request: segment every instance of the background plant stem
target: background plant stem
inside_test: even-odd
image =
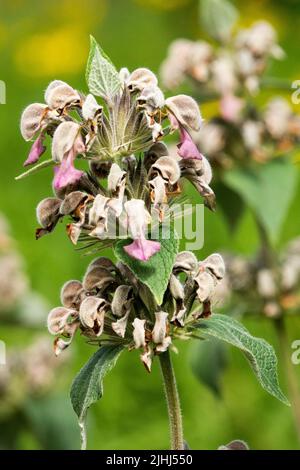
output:
[[[283,369],[289,397],[299,442],[300,444],[300,392],[295,370],[291,361],[291,353],[289,345],[289,340],[286,329],[284,317],[285,317],[285,311],[281,307],[281,312],[279,317],[273,320],[276,332],[283,364]],[[265,267],[271,269],[276,266],[277,258],[276,253],[271,244],[266,231],[258,219],[256,219],[256,223],[260,239],[261,249],[261,253]]]
[[[290,344],[287,333],[284,317],[280,317],[274,321],[278,340],[281,354],[283,361],[286,383],[293,413],[293,415],[298,436],[299,444],[300,442],[300,392],[296,375],[295,374],[295,367],[291,361],[291,355]]]
[[[171,445],[171,450],[184,450],[184,445],[182,419],[179,397],[176,382],[174,371],[169,351],[167,351],[159,355],[160,364],[164,383],[164,386],[167,403],[170,429]]]

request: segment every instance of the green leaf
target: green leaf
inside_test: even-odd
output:
[[[108,345],[106,346],[102,346],[90,359],[79,372],[73,381],[70,394],[73,408],[78,417],[78,420],[81,431],[82,450],[86,448],[86,428],[85,424],[88,408],[103,396],[103,386],[102,381],[107,372],[113,368],[119,356],[123,349],[123,346],[117,345]]]
[[[297,174],[295,166],[287,159],[280,159],[278,158],[264,165],[261,165],[253,169],[240,168],[229,171],[224,175],[224,180],[226,184],[239,194],[246,204],[248,204],[268,233],[270,239],[274,244],[278,239],[281,228],[287,214],[288,209],[295,193],[297,180]]]
[[[244,326],[234,319],[226,315],[214,314],[208,319],[199,320],[197,324],[192,327],[197,329],[204,338],[216,338],[237,347],[244,353],[256,375],[259,382],[264,389],[279,400],[288,405],[290,404],[287,399],[280,389],[278,381],[277,370],[277,360],[274,348],[264,340],[260,338],[253,337]]]
[[[203,341],[193,342],[191,353],[191,364],[192,370],[197,379],[211,390],[217,397],[221,397],[221,378],[227,364],[227,349],[223,342],[216,339],[212,339],[208,341]]]
[[[216,39],[223,41],[228,39],[230,35],[233,26],[237,19],[239,15],[238,10],[227,0],[200,0],[199,11],[200,18],[200,22],[203,27],[207,32],[209,34]]]
[[[32,167],[23,173],[16,177],[15,176],[15,180],[19,180],[24,178],[37,172],[44,168],[55,165],[55,163],[52,158],[47,160],[46,160]]]
[[[118,72],[109,58],[103,51],[95,39],[91,35],[91,43],[90,52],[87,65],[86,74],[86,78],[89,89],[92,94],[103,97],[105,99],[110,102],[112,98],[119,90],[121,86],[121,83]]]
[[[214,191],[217,196],[218,207],[220,206],[224,215],[226,222],[231,233],[235,232],[244,213],[245,208],[245,204],[243,200],[239,197],[238,193],[234,191],[230,188],[220,181],[214,187]]]
[[[164,239],[160,232],[159,240],[161,244],[161,249],[146,262],[137,260],[131,257],[124,251],[124,247],[132,242],[132,239],[123,240],[119,240],[115,245],[114,249],[116,257],[125,264],[126,264],[136,277],[140,281],[148,287],[153,295],[158,305],[162,304],[164,294],[167,288],[172,269],[178,249],[179,242],[174,231],[171,226],[169,238]]]

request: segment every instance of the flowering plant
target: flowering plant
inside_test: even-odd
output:
[[[61,306],[51,310],[48,317],[48,330],[55,336],[54,349],[57,355],[69,346],[77,331],[98,349],[75,378],[71,390],[71,400],[81,428],[82,448],[86,448],[85,420],[88,408],[103,395],[102,379],[114,365],[123,350],[139,350],[141,360],[147,371],[151,371],[155,357],[159,359],[164,381],[169,413],[172,449],[184,449],[184,445],[180,404],[169,350],[176,351],[176,340],[218,338],[239,348],[244,352],[263,388],[286,404],[287,400],[279,388],[276,369],[277,361],[273,348],[262,339],[255,338],[237,321],[229,317],[212,313],[211,307],[215,291],[226,271],[222,257],[215,253],[200,262],[190,251],[179,251],[179,241],[173,224],[172,203],[182,198],[182,180],[187,179],[197,188],[209,210],[215,208],[215,196],[209,185],[213,174],[208,161],[199,151],[191,136],[191,131],[198,132],[202,122],[198,106],[190,96],[182,95],[165,98],[158,85],[156,76],[148,69],[140,68],[131,73],[126,69],[117,70],[92,37],[86,76],[90,94],[84,95],[63,82],[56,80],[50,84],[45,93],[46,104],[34,104],[25,109],[21,121],[21,132],[27,140],[36,139],[24,165],[37,164],[20,177],[26,176],[45,166],[54,166],[53,188],[55,196],[44,199],[37,207],[37,216],[40,226],[36,233],[37,239],[53,230],[57,223],[65,217],[71,219],[66,231],[74,244],[81,243],[97,252],[104,247],[112,246],[116,260],[100,256],[90,263],[82,281],[72,280],[64,285],[61,292]],[[179,141],[176,151],[170,153],[163,140],[169,133],[179,131]],[[52,158],[41,163],[36,163],[44,151],[47,135],[52,139]],[[77,170],[74,164],[78,159],[86,161],[89,167],[88,171]],[[148,230],[150,223],[155,232]]]

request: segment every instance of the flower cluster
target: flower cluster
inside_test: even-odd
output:
[[[220,168],[226,170],[242,162],[252,162],[265,163],[277,156],[283,155],[292,150],[299,145],[300,139],[300,116],[293,111],[288,101],[283,98],[272,98],[265,106],[262,110],[247,106],[237,114],[233,120],[224,119],[224,117],[217,116],[205,123],[200,133],[195,137],[195,141],[199,147],[208,157],[214,167]]]
[[[48,317],[48,328],[50,333],[56,336],[54,347],[56,355],[69,346],[78,329],[93,344],[119,344],[130,349],[141,349],[141,359],[147,370],[150,371],[153,356],[166,351],[172,344],[173,338],[189,335],[185,327],[201,317],[210,316],[210,307],[217,286],[224,276],[225,270],[223,259],[217,254],[211,255],[203,261],[198,261],[193,252],[181,252],[177,254],[162,305],[154,306],[148,288],[137,279],[127,266],[121,262],[114,264],[109,258],[99,257],[90,263],[82,282],[73,279],[64,285],[61,292],[61,300],[62,306],[52,309]]]
[[[192,80],[200,99],[218,100],[219,110],[203,127],[201,132],[193,136],[196,144],[209,159],[215,168],[229,169],[236,163],[256,161],[263,164],[277,155],[285,154],[300,143],[300,116],[294,113],[288,101],[282,98],[272,98],[261,110],[256,106],[250,96],[257,94],[263,84],[264,75],[269,59],[283,57],[283,52],[278,45],[275,31],[271,25],[263,20],[253,24],[249,29],[241,30],[227,43],[217,49],[203,41],[176,40],[171,46],[168,57],[162,65],[161,72],[164,84],[168,88],[175,88],[187,79]]]
[[[272,267],[267,266],[262,253],[252,260],[239,255],[225,254],[224,257],[226,261],[226,275],[223,282],[223,299],[227,297],[228,302],[231,296],[238,296],[240,305],[244,304],[246,310],[248,311],[250,306],[252,312],[260,313],[263,312],[267,317],[274,318],[278,318],[285,312],[294,313],[299,309],[300,301],[300,239],[296,238],[289,243],[286,248],[280,255],[277,262]]]
[[[157,84],[157,77],[147,69],[138,69],[130,73],[122,68],[120,75],[123,81],[122,90],[113,97],[113,103],[107,102],[100,106],[92,94],[84,96],[63,82],[57,80],[49,84],[45,94],[46,104],[32,104],[24,110],[21,121],[22,136],[27,140],[37,138],[24,165],[34,164],[45,150],[43,143],[48,133],[52,138],[52,158],[55,165],[53,185],[55,196],[44,199],[37,207],[37,217],[41,226],[37,231],[37,238],[53,230],[58,221],[65,216],[72,218],[66,229],[72,242],[76,244],[80,236],[97,240],[109,239],[112,235],[109,226],[113,226],[122,232],[128,231],[134,242],[125,250],[133,257],[142,260],[147,260],[160,249],[160,243],[146,239],[147,225],[155,218],[162,223],[167,203],[181,193],[180,179],[184,178],[190,181],[197,189],[210,209],[215,209],[215,196],[209,185],[212,175],[209,162],[199,151],[191,137],[191,132],[199,131],[202,121],[198,106],[193,99],[185,95],[178,95],[165,99]],[[171,155],[161,139],[171,131],[179,130],[180,143]],[[84,172],[75,168],[74,162],[77,157],[89,161],[89,171]],[[170,126],[162,127],[166,119]],[[108,184],[101,184],[105,178]]]
[[[282,59],[284,52],[277,43],[276,33],[272,26],[266,21],[257,21],[250,28],[239,30],[236,36],[231,38],[227,44],[215,49],[208,43],[204,41],[192,41],[184,39],[175,40],[171,45],[167,57],[162,65],[161,72],[164,85],[170,89],[177,87],[186,79],[190,79],[209,91],[214,92],[222,96],[224,109],[231,104],[231,107],[238,106],[238,102],[233,96],[245,89],[251,93],[255,93],[259,89],[260,79],[266,68],[270,58]]]
[[[28,290],[28,280],[23,270],[22,260],[14,246],[14,243],[9,233],[9,228],[6,221],[3,216],[0,216],[0,316],[9,312],[15,308],[16,304],[20,302]]]
[[[45,394],[57,381],[57,371],[62,369],[68,360],[68,355],[58,362],[49,349],[49,342],[47,338],[41,338],[35,341],[29,346],[21,350],[7,351],[6,363],[5,367],[0,367],[0,396],[1,400],[0,411],[0,417],[2,410],[5,414],[9,411],[15,411],[20,405],[20,401],[25,401],[29,396],[34,397]]]
[[[24,110],[21,121],[22,136],[27,140],[36,139],[25,163],[26,166],[37,162],[45,149],[44,144],[47,135],[52,137],[52,161],[54,165],[53,196],[43,199],[37,207],[37,216],[40,226],[36,232],[37,239],[52,231],[61,219],[68,217],[67,233],[73,243],[84,242],[86,247],[97,244],[96,251],[105,246],[112,246],[121,238],[131,238],[122,248],[128,257],[147,266],[147,261],[162,250],[161,241],[149,236],[149,223],[160,226],[172,215],[169,207],[182,192],[182,179],[190,181],[203,197],[206,206],[213,210],[215,206],[215,196],[209,185],[213,175],[209,162],[199,151],[190,134],[199,132],[202,122],[199,107],[193,99],[183,94],[166,98],[158,86],[157,77],[149,69],[141,68],[130,73],[124,68],[119,73],[121,88],[108,98],[103,97],[101,106],[92,94],[85,96],[58,79],[49,85],[45,94],[45,104],[32,104]],[[200,263],[189,251],[177,255],[163,298],[162,304],[158,305],[153,293],[122,261],[115,263],[104,257],[97,258],[90,264],[82,281],[69,281],[62,287],[61,298],[62,306],[53,309],[48,315],[48,330],[56,336],[54,347],[56,355],[68,347],[78,329],[93,344],[120,344],[129,349],[140,349],[142,361],[150,372],[153,355],[167,351],[174,337],[187,335],[186,325],[201,316],[210,316],[210,303],[217,285],[224,275],[225,269],[222,258],[215,253]],[[179,144],[171,153],[162,140],[168,133],[179,132]],[[80,158],[88,162],[89,170],[84,172],[74,167],[75,160]],[[204,307],[194,315],[192,310],[197,301]]]

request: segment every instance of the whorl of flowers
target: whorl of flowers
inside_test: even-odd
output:
[[[238,299],[239,306],[244,306],[246,312],[251,310],[251,312],[260,314],[262,311],[267,317],[274,318],[279,318],[284,312],[293,313],[297,313],[300,305],[300,239],[296,238],[290,242],[287,246],[279,255],[276,263],[272,266],[267,266],[264,258],[263,253],[259,253],[253,260],[240,255],[224,254],[224,258],[226,262],[226,274],[221,285],[223,299],[231,300]]]
[[[214,194],[209,185],[211,178],[210,166],[193,141],[189,133],[199,131],[202,121],[198,106],[193,99],[185,95],[174,96],[166,99],[157,85],[157,78],[150,70],[141,68],[131,73],[121,70],[121,89],[100,106],[91,94],[84,96],[63,82],[56,80],[49,85],[45,93],[46,104],[33,104],[28,106],[23,113],[21,121],[22,136],[27,140],[36,139],[25,162],[25,166],[35,164],[45,150],[44,142],[48,134],[52,139],[52,161],[54,165],[53,187],[55,196],[44,199],[37,207],[37,216],[41,227],[37,232],[37,238],[53,230],[59,220],[68,215],[72,222],[67,227],[69,237],[76,244],[80,235],[87,235],[95,239],[109,238],[107,234],[109,218],[115,218],[122,228],[129,231],[134,241],[127,250],[133,257],[146,260],[159,250],[159,244],[145,239],[146,226],[151,222],[150,210],[152,203],[161,223],[166,203],[181,193],[180,181],[184,178],[191,181],[202,195],[207,206],[213,209],[215,204]],[[171,156],[162,140],[171,131],[178,131],[180,139],[177,149]],[[84,172],[75,168],[74,161],[79,158],[88,162],[89,170]],[[101,184],[103,179],[107,179],[107,184]]]
[[[273,27],[267,21],[257,21],[247,29],[240,29],[234,38],[232,35],[228,42],[215,49],[208,43],[204,41],[194,41],[183,39],[176,40],[171,44],[167,57],[162,65],[161,72],[164,85],[170,89],[178,86],[188,78],[197,83],[211,92],[216,92],[224,98],[224,107],[234,95],[244,88],[254,94],[258,89],[261,77],[267,67],[269,58],[282,59],[285,53],[277,43],[277,36]]]
[[[258,93],[263,82],[268,63],[271,58],[280,59],[285,55],[277,43],[276,33],[272,26],[265,21],[258,21],[248,29],[239,30],[237,35],[217,48],[203,41],[177,40],[171,44],[168,56],[161,66],[162,79],[165,87],[174,89],[186,80],[190,80],[196,89],[197,94],[204,99],[217,99],[219,104],[219,112],[203,125],[201,132],[192,135],[196,144],[209,159],[214,168],[228,169],[237,164],[253,162],[264,163],[279,155],[285,154],[299,144],[300,136],[300,118],[293,110],[288,101],[280,97],[273,98],[260,110],[249,97]]]
[[[62,305],[51,310],[48,317],[48,331],[55,336],[54,348],[57,355],[63,350],[68,347],[77,331],[88,338],[91,344],[119,344],[129,349],[141,349],[141,359],[149,372],[153,356],[167,350],[173,339],[190,336],[185,327],[202,317],[207,317],[211,314],[210,305],[217,286],[224,276],[225,272],[224,262],[219,254],[211,255],[203,261],[198,261],[193,252],[181,252],[177,254],[162,305],[153,308],[153,300],[149,299],[149,291],[133,274],[127,266],[121,262],[114,264],[109,258],[100,257],[91,262],[82,281],[72,280],[64,285],[61,292],[61,301]]]

